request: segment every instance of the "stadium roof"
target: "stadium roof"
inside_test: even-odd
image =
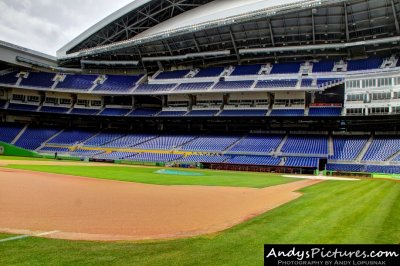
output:
[[[62,64],[78,64],[81,59],[98,60],[130,60],[153,65],[160,62],[173,65],[182,64],[218,64],[214,60],[220,63],[239,63],[265,59],[292,58],[295,52],[298,59],[307,56],[321,54],[340,57],[369,55],[398,48],[400,32],[399,24],[400,0],[305,0],[301,1],[291,0],[213,0],[136,0],[92,27],[57,52]]]

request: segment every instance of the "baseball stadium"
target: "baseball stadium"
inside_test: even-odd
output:
[[[52,56],[0,40],[0,265],[263,265],[263,244],[400,244],[400,0],[135,0],[91,27],[62,47]]]

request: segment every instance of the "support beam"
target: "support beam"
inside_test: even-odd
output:
[[[391,0],[392,9],[395,23],[396,31],[399,36],[400,34],[400,29],[399,22],[397,16],[396,8],[395,7],[394,0]]]
[[[238,51],[236,43],[233,35],[232,30],[229,31],[230,33],[231,40],[236,54],[236,55],[238,63],[239,65],[240,63],[240,58],[239,51]]]
[[[275,46],[275,43],[274,36],[272,28],[271,22],[272,21],[268,20],[268,23],[270,34],[272,46],[276,47]]]
[[[316,40],[315,35],[315,24],[314,13],[316,13],[316,9],[312,9],[312,31],[313,43],[314,45]]]
[[[345,19],[346,35],[346,41],[349,42],[350,40],[349,32],[348,19],[347,5],[345,1],[343,4],[344,5]]]

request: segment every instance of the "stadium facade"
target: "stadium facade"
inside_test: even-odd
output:
[[[101,21],[60,49],[56,58],[7,43],[0,43],[1,58],[0,87],[0,140],[43,153],[57,153],[103,160],[123,160],[177,164],[201,163],[210,168],[267,171],[308,172],[325,169],[342,172],[400,173],[400,58],[400,0],[262,1],[258,0],[234,1],[137,0]]]

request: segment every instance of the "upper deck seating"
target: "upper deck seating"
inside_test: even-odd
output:
[[[292,87],[290,88],[296,87],[298,80],[296,79],[285,79],[283,80],[264,80],[258,81],[255,87],[256,88],[260,89],[269,88],[285,88]]]
[[[211,68],[201,69],[195,76],[196,78],[211,77],[217,77],[221,75],[224,70],[224,68],[222,67],[213,67],[215,68]]]
[[[372,58],[363,59],[353,60],[348,61],[347,67],[347,71],[354,71],[367,70],[380,68],[383,62],[383,59],[381,58],[376,58],[372,57]]]
[[[128,92],[132,90],[136,85],[136,84],[143,76],[139,75],[137,76],[133,76],[111,75],[107,75],[107,79],[105,80],[103,84],[101,84],[97,85],[93,91],[100,91],[121,92]]]
[[[322,60],[316,63],[313,63],[313,67],[312,72],[315,73],[332,72],[332,71],[334,67],[334,63],[335,64],[333,60]]]
[[[247,116],[255,116],[253,117],[260,116],[266,116],[268,110],[264,109],[240,109],[234,110],[230,109],[228,110],[224,110],[218,115],[224,117],[232,116],[236,117]]]
[[[29,74],[27,78],[23,78],[21,81],[20,85],[22,86],[33,87],[46,88],[50,88],[53,86],[54,82],[53,80],[55,76],[55,73],[37,72],[29,72]]]
[[[64,90],[73,90],[86,91],[90,89],[94,86],[94,81],[99,77],[96,75],[79,75],[67,74],[63,82],[59,82],[56,87],[57,89]]]
[[[291,74],[298,73],[300,70],[301,62],[290,62],[288,63],[282,63],[274,64],[270,73],[273,74]]]
[[[231,74],[231,76],[237,76],[254,75],[258,75],[259,71],[260,72],[262,65],[240,65],[236,66],[234,70]]]
[[[4,75],[0,75],[0,84],[2,84],[15,85],[19,78],[18,79],[17,74],[20,72],[18,71],[15,71],[8,73]]]
[[[245,81],[221,81],[216,84],[213,88],[213,90],[234,90],[247,89],[251,88],[254,83],[254,81],[252,80],[247,80]]]
[[[212,82],[201,82],[199,83],[184,83],[180,84],[177,88],[174,89],[174,91],[191,91],[202,90],[202,91],[210,89],[211,87],[214,83]]]
[[[173,89],[173,88],[177,86],[177,84],[140,84],[135,90],[135,92],[149,92],[147,93],[156,92],[169,91]]]
[[[161,72],[154,78],[157,79],[180,79],[185,77],[190,71],[191,70],[179,70],[175,71]]]

